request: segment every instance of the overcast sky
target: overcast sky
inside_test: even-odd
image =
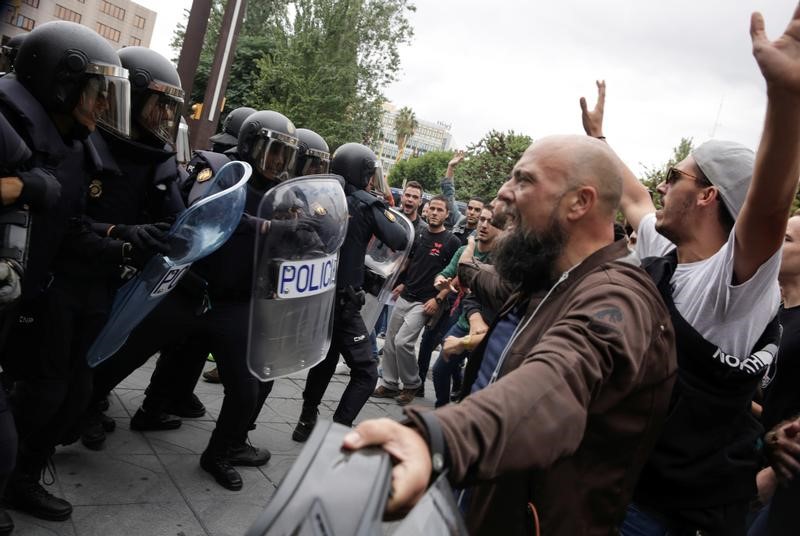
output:
[[[417,10],[412,16],[415,35],[411,44],[401,49],[402,70],[399,81],[384,90],[387,97],[399,106],[410,106],[419,118],[450,123],[457,146],[463,147],[480,139],[489,129],[512,130],[537,138],[554,133],[582,133],[578,100],[584,94],[592,105],[596,97],[595,79],[602,78],[607,81],[606,136],[628,164],[638,171],[641,165],[659,165],[665,161],[682,136],[691,137],[698,143],[712,137],[736,140],[755,149],[759,139],[765,107],[764,84],[750,50],[749,16],[756,9],[765,15],[768,36],[774,39],[784,31],[796,4],[796,0],[673,0],[669,1],[615,0],[593,1],[563,0],[543,2],[519,0],[416,0]],[[171,58],[168,41],[190,0],[136,0],[159,13],[151,46]]]

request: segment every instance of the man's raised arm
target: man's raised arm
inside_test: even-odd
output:
[[[771,43],[766,37],[763,18],[760,13],[752,13],[750,30],[753,47],[753,53],[767,85],[767,109],[762,137],[756,156],[752,181],[735,226],[736,246],[734,260],[734,272],[738,283],[746,281],[781,247],[791,204],[795,194],[800,174],[800,6],[798,6],[784,34]]]
[[[623,190],[619,208],[634,230],[638,229],[642,218],[656,210],[647,188],[637,179],[629,168],[622,165],[623,178]],[[603,133],[603,125],[605,98],[605,81],[595,81],[598,89],[598,98],[594,109],[590,111],[584,97],[579,98],[582,112],[582,121],[584,129],[587,135],[605,140]]]

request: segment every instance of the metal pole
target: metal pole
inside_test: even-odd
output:
[[[194,77],[198,67],[213,0],[193,0],[185,35],[180,54],[177,68],[182,87],[188,99],[193,89]],[[184,112],[188,112],[188,108]]]
[[[191,145],[195,148],[206,148],[208,144],[208,138],[215,133],[224,101],[229,75],[235,52],[238,35],[246,7],[246,0],[228,0],[223,17],[221,30],[203,102],[202,118],[195,122],[190,132]]]

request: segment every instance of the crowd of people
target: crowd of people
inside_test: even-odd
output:
[[[247,439],[273,386],[249,364],[251,302],[257,292],[274,297],[275,265],[252,263],[276,245],[323,249],[337,240],[330,207],[301,195],[285,196],[273,215],[264,215],[261,201],[289,178],[328,175],[343,192],[349,221],[339,243],[329,352],[309,370],[293,439],[304,443],[316,427],[321,401],[341,357],[351,374],[332,419],[350,428],[369,398],[390,398],[405,407],[406,421],[364,420],[345,439],[346,450],[380,444],[396,463],[387,511],[396,515],[412,508],[438,474],[446,473],[471,534],[794,535],[792,508],[800,498],[800,391],[796,390],[800,299],[800,216],[789,217],[800,173],[800,7],[783,36],[770,43],[759,14],[750,21],[754,54],[767,85],[767,116],[757,153],[731,141],[707,140],[666,172],[655,199],[616,154],[603,132],[606,83],[599,81],[596,106],[580,101],[585,135],[547,136],[530,145],[493,199],[469,198],[462,217],[455,202],[455,175],[465,153],[456,151],[435,194],[422,211],[423,187],[413,180],[405,185],[395,210],[375,153],[360,143],[346,143],[331,154],[324,138],[275,111],[242,107],[230,112],[208,150],[197,150],[185,168],[175,160],[175,145],[184,97],[177,71],[167,59],[144,47],[115,49],[89,28],[66,21],[43,24],[4,50],[10,72],[0,77],[0,366],[0,494],[5,505],[46,520],[67,520],[73,507],[41,484],[57,446],[78,442],[99,451],[117,423],[105,414],[111,390],[154,355],[159,356],[143,402],[129,424],[132,430],[172,430],[206,412],[194,390],[210,352],[217,367],[209,379],[223,383],[225,399],[199,465],[222,486],[235,492],[244,486],[236,466],[264,466],[271,454]],[[186,269],[179,281],[114,354],[92,369],[85,356],[111,314],[115,293],[154,258],[175,252],[170,230],[183,212],[213,192],[213,179],[232,160],[252,168],[241,220],[226,243]],[[377,327],[364,323],[365,253],[376,240],[395,252],[408,251]],[[432,369],[436,411],[411,405],[424,391],[435,348],[441,349]],[[11,515],[0,508],[0,535],[14,530]],[[379,355],[375,335],[385,338]]]

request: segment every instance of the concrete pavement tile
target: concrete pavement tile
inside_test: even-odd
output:
[[[275,398],[268,397],[256,422],[274,422],[272,423],[282,422],[286,423],[295,422],[299,415],[302,408],[302,401],[293,399]]]
[[[273,454],[273,455],[268,464],[259,468],[259,469],[269,480],[276,489],[295,461],[298,455],[289,455]]]
[[[367,402],[358,415],[355,422],[359,423],[365,420],[386,417],[388,407],[384,405],[380,407],[378,404]],[[393,415],[388,415],[396,420],[400,419]]]
[[[295,383],[288,379],[282,378],[275,381],[273,388],[269,396],[271,398],[285,398],[298,399],[302,398],[302,387],[300,387]]]
[[[132,536],[136,535],[159,536],[206,536],[211,533],[205,530],[187,504],[182,501],[180,502],[93,506],[78,507],[72,514],[80,536],[93,536],[97,535],[110,536]]]
[[[216,425],[215,421],[202,421],[201,420],[184,420],[182,426],[175,430],[144,432],[154,451],[159,454],[201,454],[206,448],[212,432]]]
[[[151,502],[173,502],[181,500],[180,494],[161,463],[154,454],[144,455],[110,455],[100,452],[80,455],[73,453],[60,454],[58,462],[59,481],[65,498],[75,506],[95,506],[113,504],[129,504]]]
[[[75,526],[72,519],[62,522],[54,522],[38,519],[11,509],[6,510],[12,518],[15,524],[15,530],[12,532],[13,536],[76,536]]]
[[[273,455],[297,455],[302,447],[302,443],[295,442],[291,438],[291,434],[295,426],[284,423],[259,423],[255,430],[249,431],[249,438],[254,446],[267,448]]]
[[[240,536],[245,533],[261,513],[274,493],[274,487],[269,485],[264,493],[248,494],[238,494],[234,497],[210,501],[195,501],[190,499],[193,509],[198,517],[208,529],[210,533],[216,536]]]
[[[329,401],[333,401],[337,402],[340,400],[343,393],[346,387],[347,382],[336,381],[332,381],[328,386],[323,396],[323,400]],[[348,381],[349,381],[349,377],[345,377]]]
[[[167,469],[185,499],[189,504],[202,503],[221,500],[246,501],[253,496],[263,497],[271,495],[272,491],[270,482],[258,468],[250,467],[236,467],[243,480],[243,489],[239,491],[231,491],[224,488],[217,483],[210,474],[204,471],[199,464],[200,455],[188,455],[160,454],[159,457]]]
[[[118,389],[114,391],[120,402],[129,415],[133,416],[141,404],[144,397],[144,390],[132,389]]]

